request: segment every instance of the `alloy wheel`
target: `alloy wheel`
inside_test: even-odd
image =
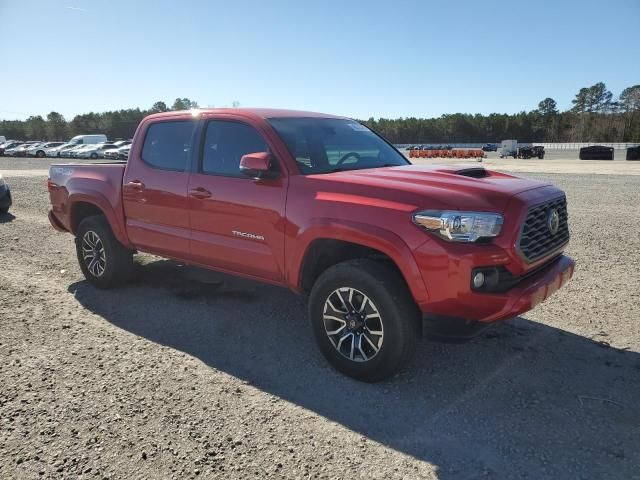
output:
[[[348,287],[342,287],[333,291],[326,299],[323,312],[323,322],[325,331],[334,348],[344,357],[354,362],[366,362],[374,358],[379,352],[382,346],[384,338],[384,330],[382,318],[377,307],[368,296],[356,289]]]
[[[83,260],[88,270],[93,276],[98,277],[103,276],[106,266],[106,258],[104,246],[99,236],[94,231],[90,230],[83,235],[82,242],[82,250]]]

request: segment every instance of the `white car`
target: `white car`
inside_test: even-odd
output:
[[[90,150],[91,150],[96,147],[95,146],[94,144],[83,144],[83,145],[75,149],[70,149],[71,155],[69,155],[73,158],[81,158],[85,151]]]
[[[35,157],[41,158],[46,156],[46,150],[55,147],[57,147],[64,144],[64,142],[49,142],[33,145],[25,150],[26,156]]]
[[[125,160],[128,158],[128,154],[131,147],[130,143],[127,144],[120,147],[120,148],[108,150],[105,153],[105,158],[113,160]]]
[[[74,152],[75,152],[81,149],[86,148],[87,145],[83,144],[79,144],[81,145],[77,145],[74,147],[61,151],[59,156],[62,157],[69,158],[74,156]]]
[[[119,148],[112,143],[99,143],[99,144],[88,146],[84,149],[78,150],[75,155],[80,158],[92,158],[90,159],[104,158],[105,152],[109,150]]]
[[[71,144],[67,143],[62,144],[62,145],[45,150],[45,153],[47,157],[59,157],[61,151],[66,150],[72,148],[74,148],[76,145]]]

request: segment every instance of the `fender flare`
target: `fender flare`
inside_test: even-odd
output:
[[[72,226],[75,222],[73,214],[74,207],[79,203],[87,203],[93,205],[103,213],[116,239],[127,248],[131,248],[130,243],[122,227],[122,218],[119,218],[111,204],[101,192],[94,190],[82,190],[84,191],[71,193],[68,198],[70,223],[69,228],[71,232],[75,235],[75,231],[73,231]]]
[[[292,288],[296,291],[300,291],[304,266],[309,248],[314,241],[323,239],[344,241],[357,244],[377,250],[390,257],[399,269],[405,280],[417,304],[425,304],[428,299],[428,293],[416,261],[410,249],[403,239],[393,232],[384,228],[354,221],[330,218],[312,220],[308,226],[299,230],[297,237],[293,240],[296,245],[295,250],[286,248],[288,254],[287,277]]]

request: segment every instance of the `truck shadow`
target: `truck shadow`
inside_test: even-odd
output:
[[[524,477],[531,478],[633,478],[640,463],[640,415],[637,408],[640,397],[640,354],[607,346],[605,335],[590,339],[520,317],[502,324],[465,345],[447,345],[422,340],[410,368],[386,382],[372,385],[356,382],[333,371],[317,351],[307,321],[304,301],[286,290],[179,265],[163,259],[138,268],[138,278],[128,287],[108,292],[95,289],[83,280],[68,287],[84,307],[120,328],[154,342],[185,352],[214,368],[241,379],[262,390],[314,412],[387,447],[437,466],[439,479]]]
[[[8,223],[13,221],[16,217],[11,213],[9,212],[5,213],[1,213],[0,211],[0,224]]]

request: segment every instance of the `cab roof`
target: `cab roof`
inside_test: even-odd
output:
[[[326,118],[343,119],[348,118],[334,115],[313,112],[296,110],[263,108],[198,108],[191,110],[183,110],[163,112],[150,115],[151,118],[158,118],[170,116],[175,116],[188,114],[193,116],[197,113],[202,114],[232,114],[241,116],[265,119],[272,118]]]

